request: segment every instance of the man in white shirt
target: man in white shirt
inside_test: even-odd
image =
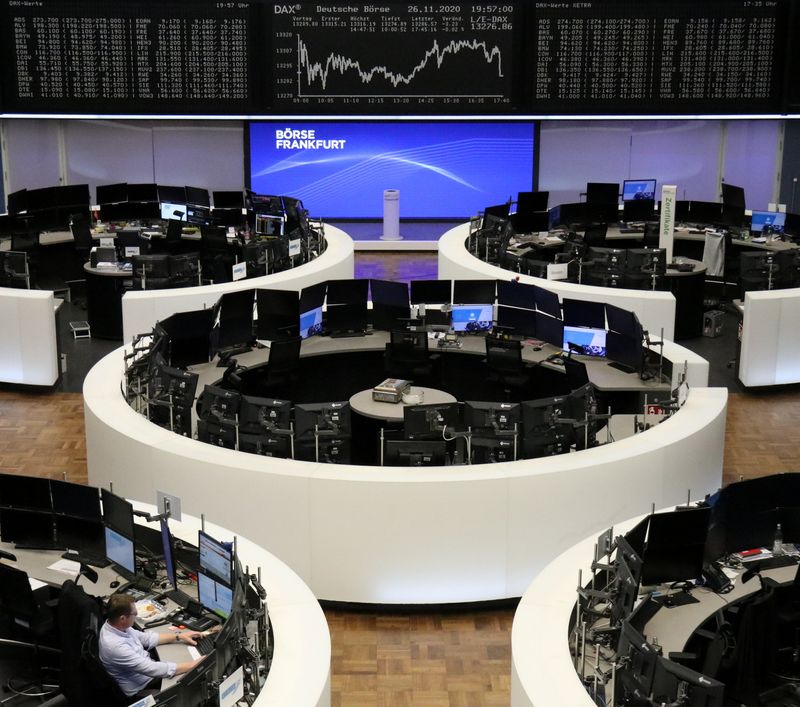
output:
[[[196,645],[195,638],[201,634],[193,631],[156,633],[149,631],[143,632],[133,628],[137,615],[134,598],[125,594],[112,594],[107,603],[107,618],[101,629],[99,639],[99,657],[110,676],[115,679],[124,693],[131,697],[158,692],[157,685],[163,677],[170,677],[187,672],[202,660],[202,656],[195,660],[179,663],[156,661],[151,658],[148,651],[161,644],[182,642],[188,645]]]

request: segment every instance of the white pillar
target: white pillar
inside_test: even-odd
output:
[[[381,240],[390,241],[402,240],[399,230],[399,207],[400,197],[399,190],[395,189],[386,189],[383,195],[384,204],[383,209],[383,234],[380,238]]]

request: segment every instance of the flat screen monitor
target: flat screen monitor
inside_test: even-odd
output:
[[[87,555],[100,557],[104,555],[105,542],[104,538],[105,528],[100,521],[70,516],[64,516],[56,515],[55,519],[56,535],[56,546],[77,550]]]
[[[177,578],[173,538],[170,532],[167,519],[161,519],[160,523],[161,545],[167,580],[172,589],[177,589]]]
[[[50,484],[54,513],[98,521],[102,519],[99,493],[96,488],[59,480],[51,480]]]
[[[306,404],[299,404],[295,406],[295,430],[296,438],[314,439],[315,430],[325,433],[332,433],[338,435],[349,435],[351,430],[351,409],[348,401],[334,401],[333,402]]]
[[[650,519],[647,541],[643,558],[642,584],[656,584],[697,579],[701,576],[711,511],[709,507],[653,514]]]
[[[442,439],[446,427],[450,431],[460,429],[460,409],[457,403],[418,405],[403,408],[405,438],[410,439]]]
[[[539,212],[529,212],[512,214],[508,219],[515,234],[525,234],[549,231],[549,224],[550,216],[548,211],[541,211]]]
[[[358,304],[362,303],[366,304],[368,297],[369,279],[359,279],[351,280],[329,280],[327,284],[327,303],[329,307],[332,304]]]
[[[210,209],[207,207],[195,205],[186,205],[186,221],[190,224],[197,226],[209,225],[210,221]]]
[[[244,199],[244,195],[242,191],[212,191],[213,201],[213,205],[215,209],[241,209],[245,207]]]
[[[725,692],[725,684],[659,655],[654,673],[651,698],[650,704],[682,704],[688,707],[723,707]]]
[[[562,321],[537,310],[536,315],[536,338],[559,348],[563,347],[564,337],[564,325]]]
[[[410,283],[410,300],[411,304],[450,304],[452,300],[451,292],[452,288],[452,280],[412,280]]]
[[[186,186],[185,189],[186,203],[192,205],[210,208],[211,204],[208,190],[204,188]]]
[[[562,315],[558,295],[554,292],[532,284],[534,294],[534,298],[536,309],[552,317],[560,319]]]
[[[96,188],[96,200],[99,205],[126,202],[128,199],[128,187],[127,183],[117,183],[108,185],[98,185]]]
[[[269,236],[276,237],[284,235],[285,220],[283,215],[269,214],[255,214],[255,231],[258,236]]]
[[[370,295],[372,303],[372,323],[374,328],[389,331],[396,329],[403,328],[410,316],[409,295],[407,283],[371,279],[370,284]]]
[[[608,329],[637,340],[641,342],[643,335],[643,329],[635,313],[607,303],[605,307]]]
[[[526,337],[536,337],[537,333],[536,326],[537,319],[536,317],[537,313],[533,310],[499,305],[497,309],[497,328],[515,335]]]
[[[127,194],[129,202],[158,202],[158,198],[157,185],[142,183],[135,184],[127,183]]]
[[[565,298],[562,303],[563,309],[563,320],[565,325],[581,327],[589,327],[605,329],[605,307],[604,303],[587,300],[580,300]]]
[[[101,492],[103,511],[103,521],[106,526],[130,538],[134,538],[133,507],[131,503],[103,488]]]
[[[163,220],[177,220],[185,222],[187,219],[187,208],[185,204],[170,202],[160,202],[160,218]]]
[[[527,191],[520,191],[517,195],[517,213],[534,212],[544,212],[548,211],[549,191],[539,191],[535,192]]]
[[[784,231],[785,233],[796,237],[800,234],[800,214],[798,214],[787,212],[785,215],[785,222]]]
[[[446,442],[442,440],[387,440],[385,444],[383,462],[385,466],[409,467],[432,466],[442,466],[446,464],[447,455],[446,448]]]
[[[8,195],[7,200],[7,213],[13,216],[27,211],[27,189],[21,189]]]
[[[297,337],[299,333],[300,307],[300,300],[296,291],[287,290],[257,289],[256,294],[257,327],[256,332],[256,339],[273,341]]]
[[[655,213],[655,201],[650,199],[635,199],[637,200],[625,201],[623,207],[623,221],[627,223],[634,222],[648,221],[653,220]]]
[[[201,605],[209,611],[222,618],[227,619],[231,612],[233,601],[233,591],[230,587],[223,584],[201,571],[197,573],[198,581],[198,600]]]
[[[576,327],[565,325],[563,328],[564,333],[563,344],[563,352],[571,352],[575,354],[596,357],[604,357],[606,354],[606,329],[582,327]]]
[[[381,218],[384,188],[389,184],[401,194],[401,214],[407,218],[465,218],[477,213],[487,205],[532,185],[534,170],[534,122],[408,120],[374,123],[347,121],[282,120],[271,122],[249,121],[249,161],[250,187],[257,192],[275,191],[296,196],[314,207],[314,212],[325,218]],[[317,148],[307,149],[304,140],[287,139],[285,135],[296,130],[307,131]]]
[[[692,223],[705,224],[717,224],[721,222],[722,218],[722,205],[716,202],[690,201],[688,215],[686,220]]]
[[[641,180],[623,180],[623,201],[642,200],[655,200],[656,190],[656,179],[643,179]]]
[[[474,430],[500,432],[512,432],[521,420],[520,403],[469,401],[464,401],[464,425]]]
[[[327,327],[333,337],[343,334],[353,335],[365,333],[368,322],[368,310],[366,301],[360,303],[342,304],[328,304],[327,311]]]
[[[459,332],[473,333],[486,332],[491,330],[494,318],[493,310],[494,308],[492,304],[460,304],[458,305],[453,305],[451,313],[451,326],[454,331]]]
[[[626,695],[631,695],[637,693],[641,695],[650,695],[655,671],[659,656],[659,652],[657,648],[649,643],[641,632],[634,627],[629,619],[625,619],[622,623],[617,645],[616,660],[624,666],[617,670],[617,679],[621,684],[615,684],[615,704],[626,704]]]
[[[239,419],[240,428],[241,432],[254,433],[276,430],[290,430],[292,415],[292,401],[244,395],[241,400]]]
[[[162,204],[166,202],[183,205],[186,205],[186,196],[185,187],[179,186],[158,185],[157,189],[158,199]]]
[[[168,345],[165,352],[170,366],[181,368],[201,363],[206,363],[211,359],[210,344],[210,338],[213,325],[213,309],[207,309],[176,313],[158,323],[168,337]]]
[[[88,207],[90,202],[90,194],[88,184],[75,184],[55,187],[53,191],[53,201],[50,206],[59,208],[84,207]]]
[[[733,185],[723,182],[721,186],[722,203],[726,207],[732,207],[743,210],[746,208],[745,197],[745,192],[743,187]]]
[[[638,593],[639,582],[633,567],[623,558],[619,558],[619,551],[615,564],[615,576],[612,593],[611,610],[611,619],[613,624],[617,624],[621,621],[629,617],[635,604]]]
[[[611,361],[621,364],[626,367],[632,372],[641,372],[644,361],[644,352],[641,340],[626,336],[613,331],[608,331],[606,337],[606,357]]]
[[[588,182],[586,189],[586,204],[617,204],[619,200],[620,187],[619,183],[598,183]]]
[[[487,302],[494,303],[495,299],[496,280],[455,280],[453,283],[453,304],[461,304],[477,302]]]
[[[311,336],[322,334],[323,330],[323,308],[321,306],[300,312],[299,333],[301,338],[305,339]]]
[[[45,512],[21,510],[8,508],[0,510],[0,538],[5,542],[22,542],[34,544],[40,543],[45,547],[53,541],[53,518],[52,514]]]
[[[629,531],[625,535],[626,540],[632,549],[639,557],[643,557],[646,541],[646,537],[650,518],[649,514],[640,521]]]
[[[220,542],[200,529],[198,533],[199,565],[201,570],[230,586],[232,584],[233,560],[232,544]]]
[[[523,427],[523,447],[525,457],[530,458],[559,454],[568,451],[574,438],[574,433],[571,427],[558,422],[559,419],[569,418],[570,414],[570,401],[568,396],[557,396],[521,402]]]
[[[223,293],[217,303],[219,315],[216,350],[234,347],[248,346],[253,343],[254,335],[253,327],[255,291],[251,289]]]
[[[200,419],[218,422],[234,422],[239,412],[241,403],[241,394],[237,391],[210,385],[206,385],[199,399],[199,410],[198,415]]]
[[[126,572],[128,576],[135,576],[136,572],[134,542],[132,538],[127,537],[106,525],[105,528],[105,556],[112,563]]]
[[[497,280],[497,298],[498,304],[527,309],[536,309],[535,294],[535,286],[519,282],[515,280],[509,281]]]
[[[750,231],[754,233],[760,233],[766,228],[776,234],[780,234],[784,233],[786,218],[786,214],[781,212],[759,211],[752,211]]]
[[[46,478],[9,474],[1,474],[0,479],[0,506],[44,510],[48,511],[52,509],[50,490],[50,481]]]

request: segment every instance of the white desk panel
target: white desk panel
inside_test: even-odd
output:
[[[354,275],[354,254],[353,241],[344,231],[326,224],[325,229],[326,250],[313,261],[287,270],[260,277],[213,285],[157,290],[129,291],[122,297],[123,341],[128,344],[136,334],[150,331],[156,322],[166,318],[175,313],[202,309],[212,307],[223,293],[253,288],[297,290],[330,279],[352,279]]]
[[[320,599],[368,603],[439,603],[489,600],[520,596],[542,566],[593,528],[627,517],[654,501],[659,507],[685,498],[687,488],[700,495],[715,490],[721,480],[726,397],[725,389],[691,389],[686,406],[668,421],[640,435],[607,446],[561,456],[491,465],[407,469],[318,464],[266,458],[212,446],[162,430],[128,407],[120,392],[123,348],[104,357],[87,375],[84,391],[89,479],[96,486],[113,481],[116,491],[134,499],[151,499],[157,488],[181,496],[184,509],[195,514],[205,511],[228,527],[258,543],[292,567]]]
[[[663,337],[671,341],[674,337],[676,303],[671,292],[633,290],[601,287],[549,280],[516,273],[478,259],[467,250],[465,243],[469,233],[469,224],[465,223],[450,229],[439,240],[438,279],[489,279],[510,280],[517,277],[522,283],[535,284],[557,293],[561,297],[608,303],[635,312],[644,328],[654,336],[660,336],[663,328]]]

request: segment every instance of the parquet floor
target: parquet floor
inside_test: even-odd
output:
[[[490,707],[510,704],[510,635],[514,609],[394,614],[326,609],[332,640],[332,705],[336,707]],[[0,390],[0,471],[60,478],[65,471],[70,481],[87,481],[81,395],[68,393],[38,394]],[[797,447],[800,434],[800,388],[753,394],[731,394],[729,399],[724,478],[725,482],[778,472],[800,470]],[[371,276],[402,279],[397,274],[407,266],[406,256],[389,260],[389,269]]]

